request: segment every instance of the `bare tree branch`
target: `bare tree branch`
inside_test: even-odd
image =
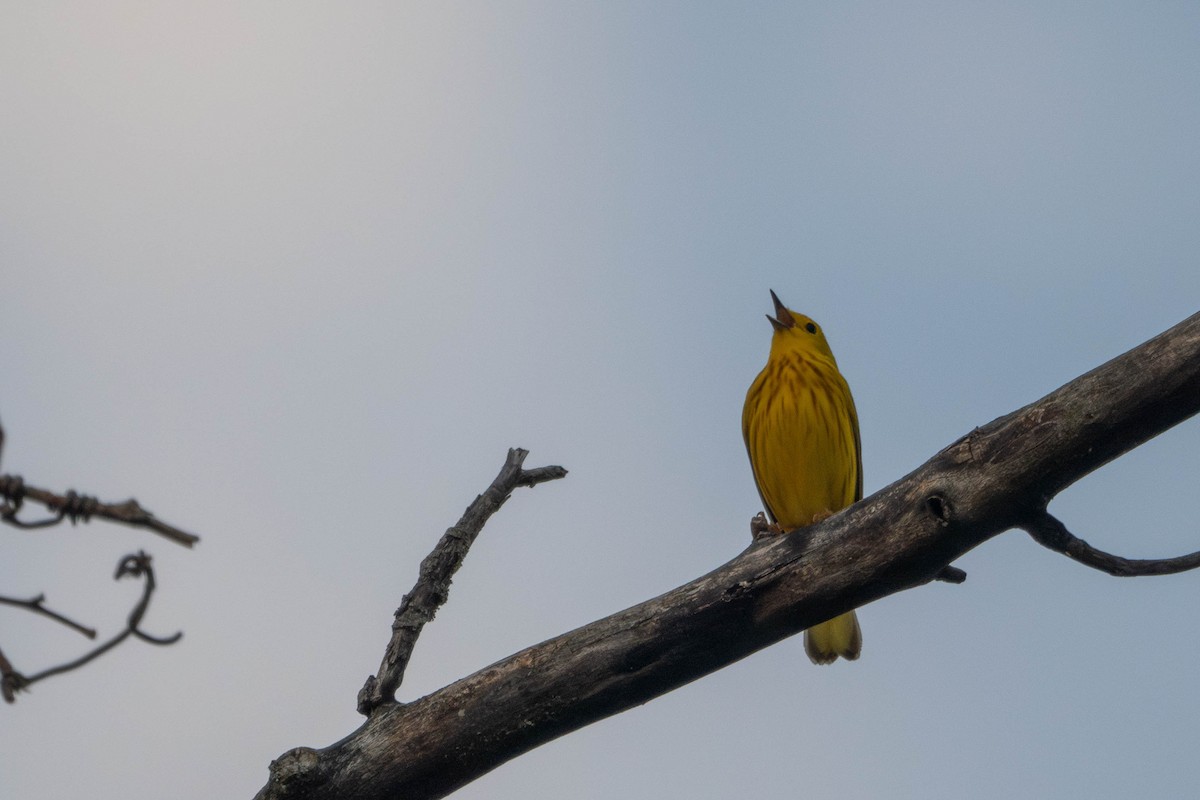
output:
[[[0,519],[15,527],[29,529],[54,526],[67,518],[74,525],[80,520],[87,522],[92,516],[150,530],[189,548],[199,541],[198,537],[159,520],[132,498],[121,503],[105,504],[93,497],[76,493],[72,490],[63,495],[26,485],[21,476],[0,474]],[[31,522],[19,519],[17,515],[26,499],[40,503],[52,512],[55,516]],[[0,459],[2,459],[5,439],[4,429],[0,425]]]
[[[21,476],[0,474],[0,520],[14,527],[25,529],[51,527],[67,519],[73,524],[96,517],[148,529],[190,549],[200,538],[163,522],[132,499],[117,504],[104,504],[95,498],[70,491],[62,495],[26,485]],[[14,702],[16,693],[47,677],[76,669],[116,646],[130,636],[158,645],[172,644],[181,637],[181,632],[169,637],[155,637],[140,630],[139,626],[155,587],[155,580],[149,555],[141,552],[123,558],[114,577],[118,580],[126,575],[145,578],[143,597],[131,613],[124,631],[78,659],[28,677],[18,672],[0,652],[0,695],[9,703]],[[44,594],[28,600],[0,596],[0,603],[23,608],[50,618],[94,639],[97,632],[44,606]],[[53,513],[51,517],[35,521],[21,520],[18,515],[27,499],[43,505]],[[3,457],[4,431],[0,425],[0,457]]]
[[[530,486],[564,477],[568,472],[560,466],[552,466],[526,470],[521,467],[529,452],[516,447],[509,450],[505,464],[490,486],[470,504],[456,525],[448,529],[432,552],[422,561],[418,580],[412,591],[405,595],[393,621],[391,637],[377,675],[369,677],[358,695],[358,711],[366,715],[384,702],[393,702],[414,647],[424,625],[433,619],[438,608],[447,601],[452,575],[458,570],[483,526],[508,498],[515,487]]]
[[[1200,567],[1200,551],[1179,557],[1160,559],[1125,559],[1094,548],[1085,541],[1074,536],[1061,521],[1048,513],[1042,513],[1022,526],[1037,542],[1082,564],[1118,577],[1153,576],[1173,574]]]
[[[0,596],[0,603],[26,609],[45,616],[75,630],[90,639],[96,639],[96,631],[72,620],[44,606],[45,594],[41,594],[28,600]]]
[[[107,641],[75,660],[26,676],[16,671],[8,660],[0,656],[0,694],[9,703],[14,702],[16,693],[43,679],[77,669],[112,649],[132,635],[149,643],[159,645],[170,645],[182,638],[181,632],[168,637],[155,637],[140,630],[140,625],[147,609],[156,584],[150,556],[142,552],[122,558],[114,576],[115,581],[127,576],[144,578],[143,595],[128,616],[125,629]]]
[[[1086,553],[1045,523],[1046,505],[1056,494],[1091,471],[1200,411],[1200,317],[1199,313],[1157,337],[1078,378],[1036,402],[968,434],[895,483],[815,526],[755,543],[730,562],[668,593],[520,652],[414,702],[379,704],[357,731],[325,749],[295,748],[271,763],[271,778],[257,796],[261,800],[345,798],[439,798],[516,756],[554,738],[647,701],[817,623],[890,594],[946,576],[950,562],[1006,529],[1022,527],[1072,553]]]
[[[19,475],[0,475],[0,497],[4,502],[0,507],[0,519],[16,527],[28,529],[53,526],[66,519],[73,524],[80,520],[86,521],[94,517],[150,530],[176,543],[189,548],[199,541],[199,537],[161,521],[132,498],[120,503],[102,503],[95,498],[70,491],[63,495],[26,485]],[[32,500],[42,504],[53,513],[52,517],[31,522],[18,519],[17,515],[26,500]]]

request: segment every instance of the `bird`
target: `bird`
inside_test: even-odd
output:
[[[773,330],[768,362],[749,387],[743,409],[742,428],[754,479],[771,525],[758,525],[776,535],[813,524],[862,499],[861,442],[857,414],[849,386],[840,371],[822,328],[811,318],[787,309],[772,289],[775,316],[767,315]],[[805,630],[804,649],[813,664],[832,664],[839,656],[851,661],[860,657],[863,636],[854,610]]]

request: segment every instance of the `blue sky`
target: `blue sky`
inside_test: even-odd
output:
[[[35,595],[112,632],[139,592],[109,579],[120,556],[143,547],[155,556],[161,586],[145,627],[186,636],[172,649],[129,644],[79,673],[45,682],[0,715],[3,797],[253,796],[271,759],[295,745],[326,746],[358,726],[354,694],[378,664],[393,611],[427,551],[518,445],[572,471],[567,480],[518,493],[485,530],[415,654],[400,698],[416,698],[527,646],[665,591],[729,559],[744,547],[757,500],[739,431],[741,402],[769,347],[768,288],[822,323],[855,394],[861,420],[867,492],[886,486],[966,431],[1027,403],[1195,312],[1200,291],[1200,11],[1193,4],[161,3],[10,3],[0,15],[0,253],[0,415],[8,435],[2,468],[43,486],[138,500],[204,539],[191,553],[136,532],[98,524],[35,534],[1,529],[0,594]],[[861,609],[863,659],[816,669],[796,638],[511,762],[460,792],[461,798],[814,796],[948,798],[1187,796],[1200,779],[1195,575],[1122,581],[1080,567],[1010,532],[963,557],[967,583],[916,588]],[[1050,506],[1080,536],[1123,555],[1149,557],[1193,551],[1200,428],[1191,421],[1084,479]],[[83,641],[34,617],[0,610],[0,647],[30,672],[78,652]]]

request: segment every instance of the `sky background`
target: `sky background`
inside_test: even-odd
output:
[[[80,797],[250,798],[266,782],[268,761],[294,746],[324,747],[356,729],[355,694],[379,663],[393,612],[434,542],[496,474],[511,445],[531,450],[527,465],[563,464],[567,479],[517,493],[481,534],[436,621],[423,634],[399,697],[414,699],[533,644],[676,587],[740,553],[758,503],[739,430],[743,393],[767,357],[769,289],[822,323],[858,402],[868,494],[901,477],[968,430],[1025,404],[1198,311],[1200,282],[1200,7],[1193,3],[238,3],[5,3],[0,10],[0,413],[7,436],[2,468],[39,486],[140,502],[203,539],[195,551],[108,523],[30,533],[0,527],[0,595],[34,596],[112,635],[141,592],[138,584],[110,580],[119,558],[142,547],[154,556],[160,587],[143,627],[151,633],[186,632],[174,648],[129,643],[79,672],[45,681],[0,712],[0,796],[14,800]],[[814,668],[795,637],[659,699],[545,745],[460,790],[459,798],[864,797],[1192,797],[1200,778],[1198,574],[1121,581],[1077,565],[1012,531],[961,558],[966,584],[921,586],[862,608],[862,660]],[[1167,556],[1195,550],[1200,424],[1191,420],[1079,482],[1050,506],[1080,537],[1125,556]],[[87,641],[34,615],[0,608],[0,648],[30,674],[83,652]]]

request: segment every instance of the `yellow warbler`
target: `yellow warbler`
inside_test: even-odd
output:
[[[743,432],[755,481],[769,518],[782,532],[810,525],[862,498],[861,446],[857,416],[850,390],[838,367],[821,328],[808,317],[788,310],[771,290],[776,317],[767,316],[774,329],[768,362],[748,390],[742,416]],[[810,659],[817,664],[830,664],[840,656],[854,660],[861,652],[861,631],[854,610],[806,630],[803,644]]]

